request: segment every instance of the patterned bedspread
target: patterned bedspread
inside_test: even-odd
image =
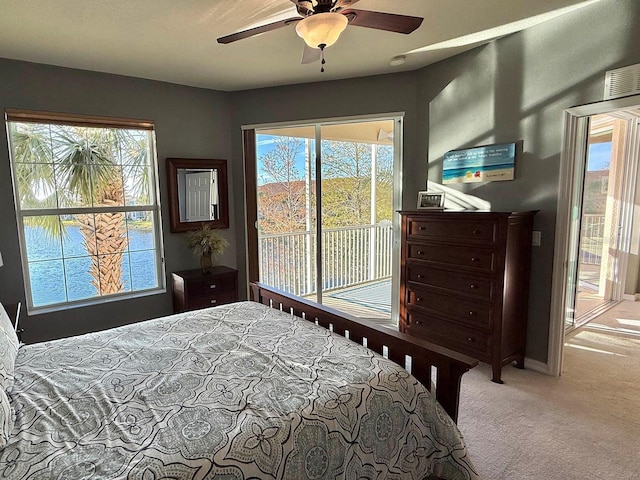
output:
[[[46,480],[112,479],[152,480],[167,479],[219,479],[421,479],[432,473],[446,479],[477,479],[456,426],[417,381],[399,366],[356,344],[308,322],[252,302],[239,303],[166,317],[97,333],[21,347],[16,365],[15,385],[10,395],[17,419],[8,445],[0,451],[0,478]]]

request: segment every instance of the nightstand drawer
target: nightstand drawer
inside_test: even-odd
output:
[[[413,260],[421,260],[448,265],[489,272],[496,272],[496,253],[490,249],[485,249],[475,246],[445,245],[441,244],[417,243],[408,243],[408,251],[407,258]]]
[[[231,292],[235,291],[235,281],[236,283],[235,275],[227,275],[223,276],[211,276],[210,278],[206,278],[195,280],[189,280],[187,283],[187,288],[190,294],[194,296],[213,294]]]
[[[483,221],[459,219],[453,222],[448,218],[443,217],[442,219],[432,218],[428,219],[417,219],[409,218],[407,237],[409,239],[440,239],[448,242],[455,241],[465,243],[484,244],[484,245],[496,243],[498,235],[498,223],[495,221]]]
[[[489,278],[481,277],[477,275],[457,271],[413,265],[406,266],[407,276],[407,281],[437,288],[446,289],[454,295],[460,294],[469,295],[487,301],[493,300],[495,288],[495,282]]]
[[[458,325],[452,324],[451,322],[410,310],[409,309],[407,317],[407,324],[405,333],[433,342],[466,354],[472,355],[481,360],[486,360],[490,351],[490,345],[491,335]]]
[[[216,306],[231,303],[237,300],[235,292],[228,292],[230,293],[196,297],[192,297],[189,301],[189,305],[190,309],[197,309]]]
[[[489,330],[492,328],[495,313],[493,308],[489,305],[475,301],[470,303],[465,297],[455,297],[444,295],[440,293],[423,289],[413,288],[411,283],[407,289],[408,294],[407,305],[417,307],[438,315],[485,330]]]

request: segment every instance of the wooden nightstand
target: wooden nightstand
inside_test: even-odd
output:
[[[172,272],[172,287],[173,305],[175,313],[215,306],[234,302],[238,300],[238,274],[237,270],[224,266],[215,266],[207,273],[203,273],[201,269]]]

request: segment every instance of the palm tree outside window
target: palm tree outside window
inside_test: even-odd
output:
[[[159,216],[157,170],[153,124],[146,121],[51,115],[16,111],[7,113],[11,162],[27,304],[30,312],[47,311],[75,304],[95,303],[109,299],[164,291],[164,270]]]

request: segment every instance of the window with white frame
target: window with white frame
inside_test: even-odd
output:
[[[32,313],[164,291],[164,272],[161,224],[159,216],[157,168],[153,123],[146,121],[70,116],[37,112],[7,111],[6,115],[17,218],[28,310]]]

